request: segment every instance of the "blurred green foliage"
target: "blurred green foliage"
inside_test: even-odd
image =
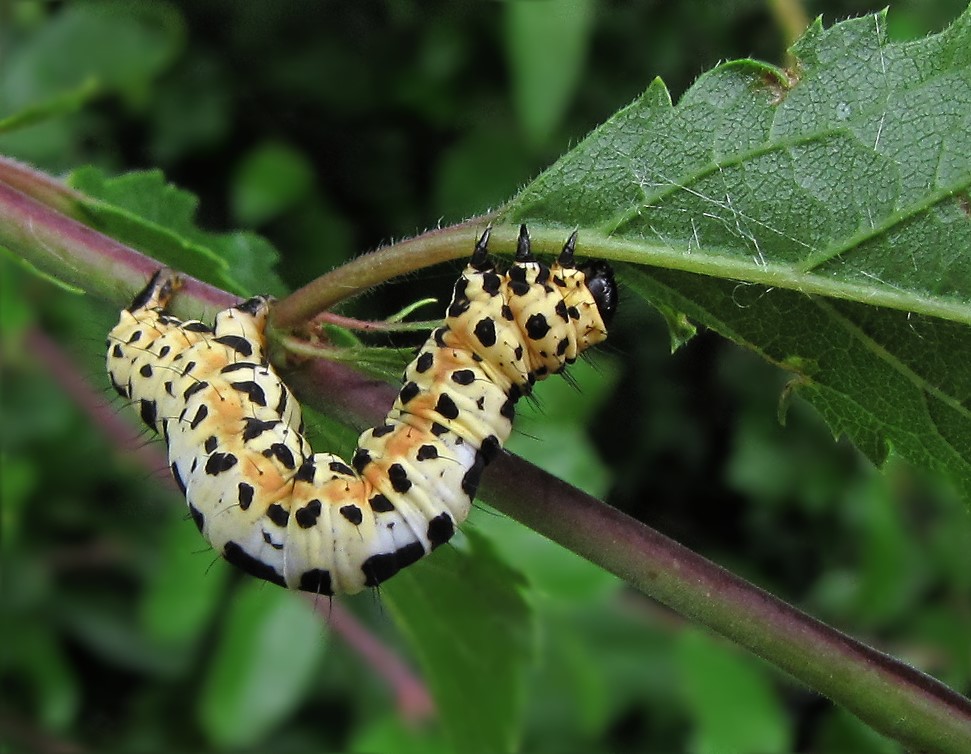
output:
[[[177,498],[94,425],[32,349],[34,327],[55,335],[80,377],[102,388],[101,343],[116,313],[49,285],[4,262],[0,303],[3,372],[0,399],[4,649],[0,657],[0,731],[18,750],[123,752],[202,751],[449,751],[457,731],[486,742],[540,752],[897,752],[901,749],[727,643],[703,634],[584,561],[486,509],[473,514],[469,541],[443,557],[487,561],[476,588],[497,610],[494,627],[467,627],[423,603],[438,568],[432,560],[388,583],[387,606],[375,596],[343,601],[372,633],[414,667],[438,667],[427,679],[448,722],[408,723],[383,679],[294,596],[242,578],[204,549]],[[185,192],[157,209],[164,224],[193,219],[213,235],[240,227],[263,234],[282,255],[273,278],[271,246],[252,234],[219,236],[226,286],[279,290],[301,284],[360,250],[495,206],[660,74],[675,95],[719,59],[748,56],[781,62],[783,37],[765,3],[555,1],[511,2],[79,2],[63,4],[18,0],[0,7],[0,151],[58,174],[93,165],[73,178],[83,190],[107,199],[132,187],[103,176],[157,167]],[[578,373],[579,391],[551,381],[521,424],[514,448],[784,598],[968,692],[971,687],[971,532],[965,508],[947,486],[896,462],[881,476],[797,399],[777,421],[783,373],[705,333],[671,357],[668,330],[656,312],[626,301],[605,354]],[[456,267],[387,287],[353,304],[357,315],[382,317],[425,295],[445,296]],[[964,1],[931,3],[895,2],[889,18],[891,36],[906,40],[942,27],[964,9]],[[491,711],[495,725],[475,734],[474,689],[506,683],[522,691]],[[806,2],[827,20],[880,9],[880,2]],[[429,624],[421,637],[401,636],[394,620],[411,610]],[[444,572],[438,606],[465,596]],[[481,655],[476,641],[509,641],[503,656]],[[32,126],[4,132],[5,118],[28,112]],[[524,587],[492,595],[489,576]],[[125,218],[100,217],[121,236]]]

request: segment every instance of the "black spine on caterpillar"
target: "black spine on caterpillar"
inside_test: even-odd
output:
[[[617,290],[610,268],[603,262],[579,268],[574,265],[575,232],[552,268],[532,258],[525,226],[521,228],[515,261],[505,275],[496,271],[487,254],[488,229],[477,242],[470,262],[457,281],[443,326],[434,331],[405,371],[402,388],[383,424],[362,433],[350,464],[330,453],[314,453],[303,436],[300,406],[266,359],[264,333],[270,300],[259,296],[217,314],[214,325],[175,319],[164,311],[179,282],[174,275],[157,272],[108,336],[107,369],[115,389],[134,404],[145,423],[165,437],[173,477],[186,496],[192,518],[211,545],[229,561],[256,576],[284,586],[322,594],[352,593],[377,585],[448,540],[467,516],[484,467],[499,451],[511,432],[515,403],[538,380],[561,371],[583,351],[606,338],[606,326],[617,306]]]

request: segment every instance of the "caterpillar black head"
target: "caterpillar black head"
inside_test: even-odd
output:
[[[612,268],[606,261],[591,261],[579,268],[585,277],[586,285],[597,306],[599,312],[605,324],[609,324],[615,314],[619,301],[618,289]]]

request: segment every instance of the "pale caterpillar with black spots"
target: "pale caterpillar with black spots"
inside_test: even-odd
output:
[[[575,267],[575,232],[552,267],[533,259],[525,226],[521,230],[515,260],[505,275],[498,273],[487,255],[488,228],[476,244],[472,257],[456,283],[443,326],[435,329],[404,372],[402,388],[383,424],[362,433],[350,464],[330,453],[314,453],[304,437],[300,405],[267,360],[265,332],[270,300],[260,296],[218,313],[213,327],[198,321],[181,321],[164,311],[180,282],[174,275],[159,271],[122,315],[108,336],[107,370],[114,388],[138,409],[145,423],[165,438],[172,475],[186,496],[192,519],[216,551],[248,573],[280,585],[324,595],[355,592],[379,584],[448,540],[467,516],[485,465],[495,457],[511,432],[515,403],[536,381],[561,371],[586,349],[602,341],[617,303],[617,289],[609,266],[601,262]]]

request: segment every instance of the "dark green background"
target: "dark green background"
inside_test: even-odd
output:
[[[281,251],[280,277],[293,288],[363,250],[495,207],[660,75],[676,97],[719,60],[749,56],[784,64],[785,40],[767,2],[596,2],[575,43],[557,49],[562,69],[576,69],[562,113],[537,130],[519,96],[540,64],[509,39],[512,11],[502,2],[324,2],[44,3],[16,1],[0,7],[0,118],[71,91],[96,72],[101,93],[78,111],[0,138],[0,151],[58,175],[89,163],[111,174],[154,167],[201,199],[197,222],[207,230],[256,229]],[[252,689],[212,669],[211,657],[226,655],[241,674],[266,654],[260,638],[242,630],[283,607],[212,559],[202,548],[178,501],[100,432],[23,345],[31,327],[53,334],[80,374],[102,388],[101,342],[115,315],[108,307],[60,291],[4,263],[2,382],[3,647],[0,651],[0,726],[19,749],[41,751],[206,751],[232,747],[281,751],[435,751],[443,745],[434,722],[412,731],[398,722],[388,690],[338,639],[308,655],[311,672],[291,689],[269,669]],[[819,419],[797,399],[781,427],[776,415],[784,374],[706,333],[671,357],[665,324],[653,310],[625,301],[600,364],[576,391],[553,388],[521,430],[540,439],[528,451],[554,460],[616,505],[812,613],[968,692],[971,672],[971,529],[962,503],[942,484],[893,461],[887,475],[876,473],[846,442],[834,442]],[[535,597],[537,658],[526,690],[524,751],[900,751],[824,701],[647,600],[581,569],[586,576]],[[381,318],[420,297],[444,295],[458,268],[451,266],[384,288],[354,304],[356,314]],[[889,16],[890,37],[907,40],[942,28],[964,8],[964,2],[895,2]],[[414,667],[407,645],[378,599],[367,595],[345,603]],[[217,731],[247,726],[246,713],[263,695],[286,701],[276,720],[234,740]],[[881,3],[817,2],[803,8],[826,21],[880,9]],[[326,641],[323,630],[297,615],[271,641]],[[179,568],[198,573],[202,561],[204,591],[180,595]],[[225,693],[240,694],[239,721],[205,700]],[[518,559],[514,546],[507,558],[513,568],[543,568],[543,554]],[[587,448],[580,426],[588,424],[595,449]],[[173,619],[172,604],[193,615]]]

